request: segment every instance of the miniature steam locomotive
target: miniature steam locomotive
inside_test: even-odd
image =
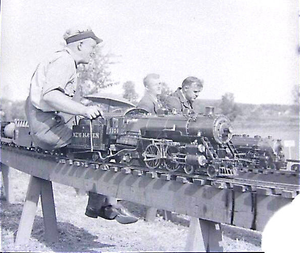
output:
[[[279,139],[276,140],[269,136],[267,138],[263,138],[257,135],[253,137],[245,134],[243,135],[233,135],[231,142],[236,149],[239,154],[239,158],[248,159],[247,164],[253,166],[257,168],[272,169],[285,169],[287,166],[287,164],[283,150],[284,148],[281,140]]]
[[[97,119],[92,121],[85,119],[81,119],[78,125],[73,126],[73,135],[71,144],[68,146],[74,155],[104,162],[112,160],[127,164],[132,164],[137,163],[145,166],[150,169],[164,169],[172,172],[179,171],[183,171],[187,174],[205,174],[211,177],[218,176],[232,176],[237,174],[237,169],[240,163],[230,142],[232,135],[232,129],[230,121],[223,115],[215,115],[211,114],[189,116],[181,115],[162,115],[158,116],[148,115],[147,112],[141,109],[131,109],[123,116],[116,116],[104,119]]]
[[[67,147],[69,157],[97,161],[102,163],[113,162],[131,166],[141,166],[153,170],[164,170],[170,172],[182,172],[190,175],[201,174],[209,177],[228,176],[235,176],[241,166],[260,166],[264,168],[272,168],[281,169],[285,164],[281,143],[274,145],[262,138],[234,135],[230,121],[223,115],[215,115],[212,107],[208,108],[204,114],[187,114],[179,115],[169,114],[149,115],[146,110],[132,108],[123,113],[108,112],[104,118],[99,118],[94,120],[80,119],[78,124],[73,126],[73,134],[71,142]],[[1,140],[8,140],[19,146],[29,147],[33,145],[30,138],[28,124],[24,121],[16,121],[9,124],[2,121],[1,128]]]

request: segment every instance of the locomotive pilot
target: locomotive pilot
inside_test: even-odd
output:
[[[93,119],[101,115],[101,109],[97,106],[86,106],[80,103],[80,99],[79,92],[75,93],[77,88],[77,68],[78,64],[87,64],[94,49],[102,40],[97,37],[90,28],[84,27],[85,28],[70,29],[64,34],[64,38],[66,45],[64,49],[56,52],[49,58],[38,65],[31,79],[30,90],[29,96],[26,101],[26,106],[25,110],[33,142],[36,146],[46,150],[51,150],[67,146],[71,141],[72,134],[71,125],[72,119],[75,114],[89,119]],[[106,219],[114,219],[123,224],[136,222],[137,218],[128,213],[121,205],[118,205],[116,199],[110,199],[103,195],[93,193],[89,193],[89,201],[86,210],[86,215],[95,218],[99,216]]]
[[[158,74],[151,73],[146,76],[143,80],[143,81],[145,88],[145,93],[144,95],[137,105],[137,108],[143,109],[154,115],[158,113],[158,110],[162,108],[162,105],[158,98],[159,94],[161,96],[162,88],[160,77]]]
[[[182,83],[182,87],[179,87],[174,93],[167,97],[166,101],[166,105],[168,109],[174,113],[185,113],[185,111],[192,111],[194,110],[193,105],[194,101],[196,100],[203,88],[203,81],[195,77],[191,76],[185,79]]]

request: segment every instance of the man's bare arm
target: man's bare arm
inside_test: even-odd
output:
[[[52,90],[44,95],[44,100],[52,107],[56,110],[62,112],[74,115],[80,115],[85,117],[91,119],[95,118],[101,115],[101,111],[99,107],[97,106],[85,106],[82,104],[73,100],[60,91],[58,90]]]

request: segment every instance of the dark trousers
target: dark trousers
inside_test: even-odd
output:
[[[25,110],[26,116],[29,124],[30,130],[30,134],[32,138],[34,144],[42,149],[51,150],[63,147],[67,145],[71,142],[72,132],[71,128],[67,126],[64,118],[55,112],[45,112],[41,110],[36,108],[31,102],[29,96],[26,101]]]

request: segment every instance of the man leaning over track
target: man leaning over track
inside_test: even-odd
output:
[[[196,77],[191,76],[187,78],[182,82],[182,86],[177,89],[174,93],[167,97],[166,102],[167,108],[173,112],[174,113],[185,113],[185,111],[192,111],[194,110],[193,105],[194,101],[196,100],[203,88],[203,81],[201,80]]]
[[[33,142],[36,146],[46,150],[51,150],[65,147],[71,142],[72,132],[72,122],[75,115],[82,116],[89,119],[94,119],[102,115],[101,111],[98,106],[86,106],[80,103],[80,96],[76,93],[77,85],[77,66],[80,64],[86,64],[89,62],[94,49],[102,40],[98,38],[90,28],[84,27],[85,28],[68,29],[64,35],[66,45],[64,49],[56,52],[49,58],[39,64],[36,69],[31,79],[30,92],[26,102],[26,106],[25,110]],[[89,192],[89,199],[85,214],[90,217],[95,218],[100,217],[111,220],[116,219],[119,223],[126,224],[135,222],[138,220],[113,198],[109,198],[103,195]]]

